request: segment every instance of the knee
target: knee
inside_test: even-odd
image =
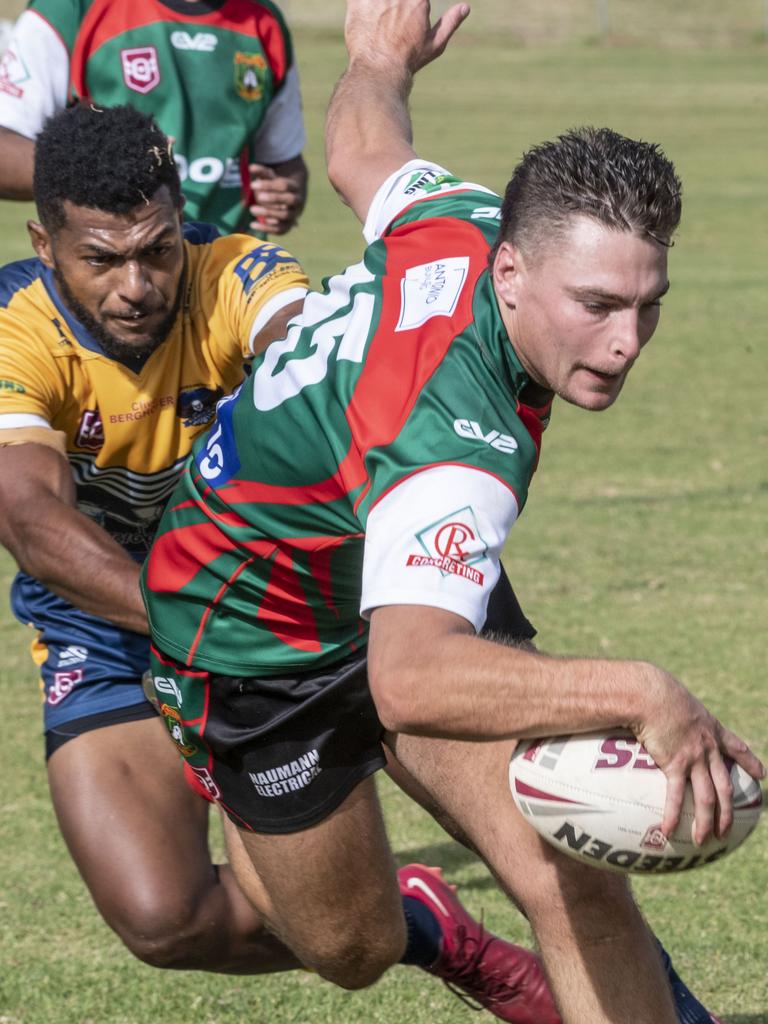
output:
[[[168,969],[192,969],[200,967],[202,930],[194,907],[162,898],[148,904],[137,901],[121,909],[120,913],[106,918],[108,923],[116,932],[128,950],[137,958],[150,966]]]
[[[348,990],[355,990],[367,987],[378,981],[385,971],[399,962],[405,947],[405,925],[400,928],[394,928],[387,933],[362,933],[353,929],[342,936],[335,936],[335,941],[315,946],[301,959],[326,980]]]

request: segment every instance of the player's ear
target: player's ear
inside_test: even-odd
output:
[[[520,250],[508,241],[502,241],[499,245],[493,263],[492,274],[494,289],[498,297],[510,308],[514,308],[518,303],[520,285],[524,272],[524,262]]]
[[[37,256],[46,267],[52,268],[54,264],[52,252],[52,240],[50,235],[46,228],[41,224],[30,219],[27,223],[27,228],[32,246],[34,251]]]

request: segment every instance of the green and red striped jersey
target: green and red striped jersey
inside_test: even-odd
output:
[[[413,160],[383,184],[372,205],[364,232],[369,243],[361,262],[327,281],[322,293],[309,293],[301,315],[290,323],[286,338],[269,346],[238,393],[219,403],[216,424],[199,443],[164,515],[142,579],[155,646],[184,663],[224,674],[272,675],[313,669],[337,662],[365,644],[368,612],[384,604],[418,604],[446,608],[482,627],[489,595],[498,578],[500,550],[526,499],[549,409],[531,409],[519,401],[528,379],[510,343],[488,273],[488,250],[498,228],[500,198],[479,186],[460,181],[435,165]]]

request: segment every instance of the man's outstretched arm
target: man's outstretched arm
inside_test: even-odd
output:
[[[468,4],[455,4],[432,26],[429,0],[347,0],[345,39],[349,56],[348,67],[335,89],[326,118],[326,157],[329,179],[344,202],[350,206],[361,221],[365,220],[373,196],[389,175],[415,156],[408,102],[415,72],[439,56],[456,30],[469,13]]]

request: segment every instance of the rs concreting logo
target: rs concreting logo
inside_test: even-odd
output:
[[[457,575],[479,585],[483,584],[485,574],[471,566],[487,558],[487,546],[480,532],[472,506],[466,506],[446,516],[417,533],[416,537],[425,553],[424,555],[409,555],[405,564],[412,567],[429,566],[438,568],[443,576]]]

